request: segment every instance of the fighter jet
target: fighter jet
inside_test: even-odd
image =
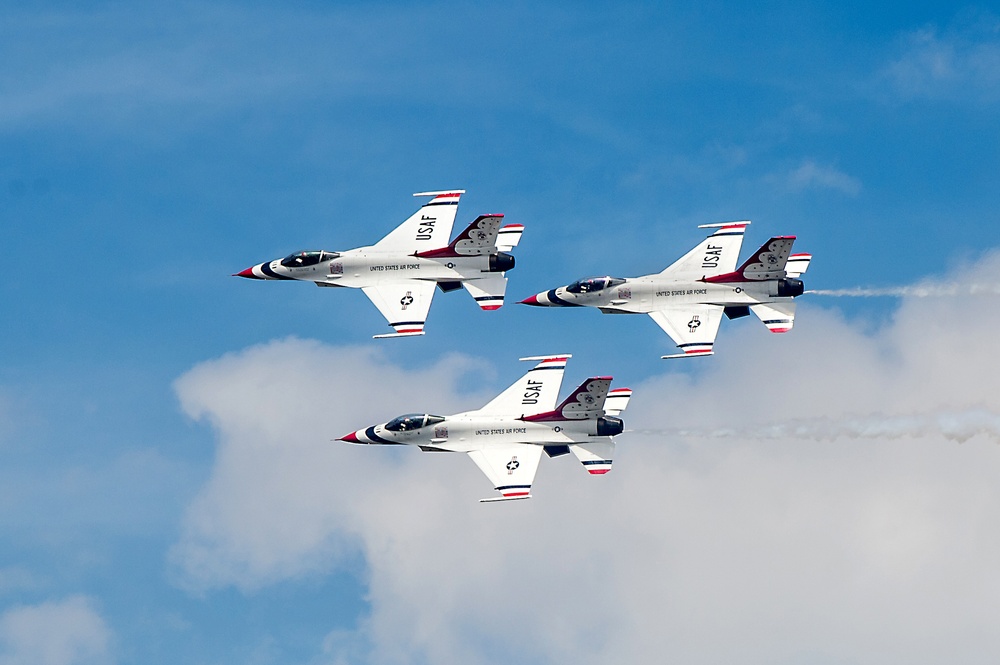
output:
[[[395,332],[375,335],[374,339],[423,335],[425,322],[436,287],[447,293],[464,286],[483,310],[495,310],[503,306],[507,280],[504,274],[515,266],[514,257],[509,253],[519,242],[524,225],[512,224],[501,227],[503,214],[481,215],[450,243],[448,243],[462,190],[415,193],[415,197],[433,197],[404,222],[374,245],[340,252],[317,250],[295,252],[284,258],[255,265],[234,275],[251,279],[311,281],[322,287],[341,287],[360,288],[381,312]]]
[[[809,253],[790,254],[796,236],[777,236],[770,239],[737,269],[736,264],[748,221],[701,225],[697,228],[717,229],[704,241],[660,273],[625,279],[608,276],[586,278],[524,299],[521,304],[552,307],[592,306],[604,313],[647,313],[673,340],[681,352],[663,356],[664,359],[713,355],[714,343],[723,315],[731,319],[746,316],[753,312],[772,333],[782,333],[791,330],[794,322],[795,298],[804,292],[803,282],[798,279],[806,270],[812,257]]]
[[[522,357],[521,361],[537,361],[536,365],[520,379],[482,408],[445,417],[431,414],[406,414],[381,424],[347,434],[338,440],[357,444],[416,445],[423,451],[468,453],[501,495],[481,500],[487,502],[530,498],[533,480],[543,451],[551,458],[573,453],[591,475],[601,475],[610,471],[615,444],[613,437],[623,432],[624,424],[618,416],[626,407],[633,391],[626,388],[610,390],[612,376],[589,377],[556,407],[556,402],[567,361],[571,355]]]

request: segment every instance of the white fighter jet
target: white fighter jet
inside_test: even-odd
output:
[[[592,306],[604,313],[647,313],[673,340],[682,352],[663,356],[663,359],[712,355],[714,343],[723,315],[731,319],[755,313],[772,333],[788,332],[793,326],[795,309],[794,298],[804,293],[804,284],[797,278],[805,272],[811,259],[809,254],[790,254],[795,236],[776,236],[769,240],[737,269],[736,264],[748,220],[698,226],[716,229],[707,239],[660,273],[625,279],[608,276],[588,278],[532,296],[519,302],[529,305],[555,307]]]
[[[507,281],[505,273],[514,267],[514,258],[509,252],[518,244],[524,225],[512,224],[501,227],[503,214],[481,215],[450,243],[448,243],[462,190],[414,193],[433,198],[394,230],[374,245],[340,252],[321,251],[298,251],[284,258],[255,265],[235,275],[252,279],[312,281],[319,286],[360,288],[381,312],[395,332],[373,336],[379,338],[423,335],[425,322],[436,288],[448,293],[464,286],[483,310],[495,310],[503,305]]]
[[[481,500],[487,502],[528,498],[542,452],[552,457],[573,453],[591,475],[601,475],[610,471],[615,444],[613,437],[623,432],[624,424],[618,416],[626,407],[633,391],[626,388],[610,390],[611,376],[590,377],[557,406],[556,401],[569,355],[521,358],[538,363],[520,379],[482,408],[445,417],[427,414],[407,414],[381,424],[347,434],[338,440],[360,444],[415,445],[424,451],[468,453],[502,496]]]

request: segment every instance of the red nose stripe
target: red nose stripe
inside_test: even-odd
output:
[[[533,295],[519,302],[519,304],[538,305],[537,295]]]
[[[355,432],[352,432],[338,439],[340,440],[353,443],[360,443],[360,442]]]
[[[253,267],[244,270],[240,272],[235,274],[234,276],[238,276],[250,278],[254,278],[256,277],[253,273]]]

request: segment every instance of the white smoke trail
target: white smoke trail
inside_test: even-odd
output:
[[[826,296],[841,297],[921,297],[980,296],[991,296],[1000,295],[1000,284],[967,284],[951,283],[949,284],[934,284],[878,288],[865,288],[857,287],[845,289],[820,290],[808,290],[804,293]]]
[[[800,439],[821,442],[827,442],[838,439],[883,439],[920,438],[937,435],[960,444],[980,435],[1000,443],[1000,414],[977,409],[975,410],[942,412],[937,414],[921,414],[888,416],[875,414],[834,418],[814,418],[732,428],[685,428],[629,430],[646,435],[694,439],[728,439],[733,438],[755,440]]]

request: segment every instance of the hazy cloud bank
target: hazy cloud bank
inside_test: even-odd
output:
[[[61,601],[52,601],[30,606],[20,606],[9,609],[0,616],[0,665],[95,665],[113,662],[110,646],[112,634],[105,622],[90,600],[81,596],[73,596]]]

